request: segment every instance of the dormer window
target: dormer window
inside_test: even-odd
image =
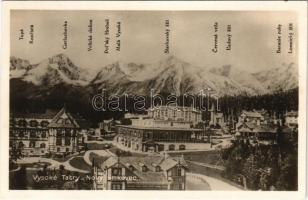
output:
[[[47,127],[49,124],[49,122],[47,121],[43,121],[40,123],[42,127]]]
[[[155,169],[156,172],[160,172],[161,170],[160,166],[156,166]]]
[[[120,176],[122,171],[121,168],[112,168],[112,176]]]
[[[182,170],[179,166],[177,169],[177,173],[176,174],[177,176],[181,176],[181,172]]]
[[[65,124],[71,124],[71,121],[69,119],[65,119]]]
[[[22,127],[26,127],[27,125],[27,121],[25,120],[19,120],[18,122],[18,126]]]
[[[129,169],[130,171],[134,171],[134,167],[131,165],[130,164]]]
[[[31,120],[30,122],[30,126],[33,127],[37,127],[38,126],[38,122],[35,120]]]

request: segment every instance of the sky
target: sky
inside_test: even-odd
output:
[[[51,11],[29,10],[12,10],[11,15],[11,48],[10,46],[11,56],[27,59],[33,64],[37,63],[47,58],[60,53],[64,53],[78,66],[89,69],[99,69],[106,65],[117,61],[141,63],[154,63],[171,55],[197,66],[214,67],[220,67],[224,65],[232,65],[253,72],[275,67],[279,67],[283,63],[297,63],[297,18],[296,13],[288,11]],[[292,54],[288,54],[288,23],[294,23],[294,49]],[[109,19],[110,25],[110,39],[109,54],[104,53],[105,32],[105,19]],[[116,22],[121,22],[121,51],[116,51]],[[170,28],[169,54],[164,53],[166,38],[165,20],[169,20]],[[63,50],[63,27],[64,21],[68,21],[68,48]],[[92,50],[88,52],[88,26],[91,18],[93,25],[92,39],[93,43]],[[214,22],[218,22],[218,45],[218,53],[211,52],[215,42],[214,37]],[[282,24],[281,41],[281,53],[277,54],[277,25]],[[231,27],[231,51],[226,51],[227,42],[227,27],[230,23]],[[34,43],[29,45],[30,35],[30,25],[34,25],[33,33]],[[24,39],[19,40],[21,28],[24,32]]]

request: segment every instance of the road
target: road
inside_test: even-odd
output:
[[[188,182],[186,183],[189,183],[189,181],[193,180],[193,185],[191,186],[190,187],[194,186],[195,188],[195,190],[203,190],[205,189],[202,189],[200,184],[201,182],[201,184],[205,182],[208,184],[208,188],[206,189],[205,190],[222,191],[240,191],[241,189],[221,180],[207,176],[199,174],[189,173],[187,173]],[[189,185],[188,188],[186,189],[189,189]]]
[[[82,173],[89,173],[89,171],[79,169],[72,166],[71,165],[69,162],[70,160],[74,158],[75,157],[73,157],[68,160],[64,162],[60,162],[52,159],[39,157],[25,157],[21,159],[20,159],[17,160],[18,165],[19,164],[33,163],[42,162],[46,162],[52,164],[48,166],[48,168],[53,169],[59,169],[60,165],[62,165],[64,166],[66,170],[79,172]]]
[[[109,157],[114,156],[114,157],[117,155],[115,155],[111,152],[108,150],[88,150],[90,151],[86,151],[83,157],[85,162],[89,165],[92,166],[92,161],[90,159],[90,153],[94,153],[98,155],[99,156],[105,157]]]

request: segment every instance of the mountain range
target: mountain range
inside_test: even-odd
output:
[[[55,90],[60,84],[68,90],[81,89],[87,92],[94,92],[104,88],[110,93],[117,94],[121,94],[125,93],[130,94],[149,95],[152,88],[155,93],[170,93],[178,95],[186,93],[197,94],[203,89],[209,88],[219,96],[230,95],[247,95],[251,96],[274,93],[278,91],[286,91],[298,87],[298,73],[297,66],[293,63],[285,64],[255,73],[249,72],[232,65],[228,65],[213,67],[196,66],[172,56],[163,59],[157,63],[145,64],[116,62],[102,67],[97,71],[93,73],[76,65],[64,54],[59,54],[41,61],[36,64],[32,64],[27,60],[14,57],[10,57],[10,71],[11,87],[21,87],[23,84],[27,91],[35,92],[35,94],[26,94],[37,96],[50,95],[50,89]],[[18,81],[18,84],[13,83]]]

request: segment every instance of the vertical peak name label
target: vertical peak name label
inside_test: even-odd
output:
[[[282,38],[282,25],[280,24],[278,24],[276,28],[277,30],[277,40],[276,38],[277,42],[277,46],[276,53],[281,53]]]
[[[29,27],[29,44],[34,44],[34,25],[31,24]]]
[[[294,37],[294,27],[293,23],[289,23],[288,25],[288,29],[289,33],[288,38],[289,45],[287,46],[289,46],[288,51],[289,54],[292,54],[293,52],[293,45],[294,41],[293,43]]]
[[[88,35],[89,33],[88,38],[88,51],[92,51],[93,45],[93,20],[91,19],[89,19],[88,26]]]
[[[33,23],[32,25],[31,23],[27,29],[21,28],[18,30],[18,34],[17,36],[18,40],[25,41],[29,44],[32,45],[34,44],[35,38],[34,40],[35,36],[35,31]],[[28,34],[28,37],[25,35]]]
[[[63,49],[67,49],[68,47],[68,22],[65,20],[62,26],[63,28],[63,40],[62,38],[63,43],[62,47]]]
[[[121,43],[122,27],[121,28],[122,24],[120,21],[117,21],[116,24],[116,31],[117,29],[116,34],[116,51],[120,51],[121,49]]]
[[[294,52],[294,39],[295,35],[294,30],[294,26],[291,22],[287,24],[277,24],[276,27],[276,51],[274,51],[278,54],[280,54],[284,52],[288,52],[286,53],[291,54]],[[286,51],[285,49],[286,47]]]
[[[213,36],[214,44],[212,50],[212,52],[217,53],[218,51],[218,22],[215,22],[213,25],[214,32]]]
[[[110,37],[110,21],[109,19],[105,19],[105,28],[104,33],[105,37],[104,44],[104,53],[107,54],[109,53]]]
[[[164,42],[165,46],[164,51],[165,54],[169,54],[170,50],[170,23],[169,19],[166,19],[164,23],[165,29],[164,33],[165,37],[165,44]]]
[[[226,34],[227,38],[227,43],[226,41],[227,44],[226,49],[227,51],[231,51],[232,43],[232,39],[231,41],[232,37],[232,28],[231,24],[228,24],[227,27],[227,36]]]

